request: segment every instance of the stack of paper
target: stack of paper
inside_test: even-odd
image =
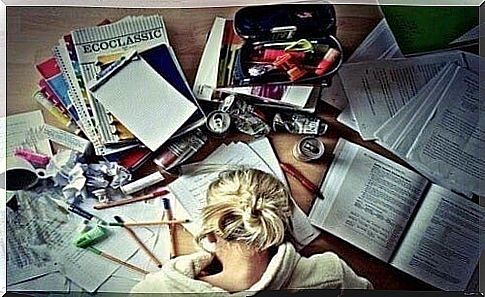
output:
[[[200,231],[201,221],[200,223],[201,209],[207,204],[206,195],[209,184],[217,178],[220,171],[234,168],[230,166],[242,166],[259,169],[266,172],[274,175],[280,179],[283,183],[287,184],[285,176],[280,167],[278,161],[268,140],[264,138],[248,144],[240,142],[234,143],[227,145],[223,144],[209,156],[201,162],[193,165],[187,165],[200,170],[210,167],[218,169],[208,173],[187,174],[180,177],[169,185],[170,190],[179,200],[188,213],[192,214],[193,223],[186,226],[189,231],[195,235]],[[318,231],[310,223],[303,211],[294,202],[295,206],[292,218],[293,234],[299,245],[297,248],[301,248],[309,243],[319,235]]]
[[[384,122],[390,118],[424,87],[448,62],[455,62],[463,67],[466,63],[462,52],[456,51],[432,54],[406,59],[396,59],[362,62],[343,65],[339,72],[352,112],[355,117],[360,135],[365,140],[372,140],[376,138],[374,133]]]
[[[50,291],[67,292],[71,291],[106,292],[129,292],[134,285],[143,279],[144,275],[81,248],[77,248],[73,243],[74,238],[79,234],[82,220],[76,215],[63,213],[52,200],[62,199],[62,192],[58,189],[44,189],[38,192],[23,192],[18,198],[23,207],[17,213],[9,210],[7,223],[8,237],[7,253],[8,289],[22,291]],[[143,251],[139,250],[139,246],[121,227],[109,227],[109,236],[94,246],[100,250],[150,272],[158,271],[157,266]],[[136,203],[109,209],[96,210],[92,207],[97,201],[91,199],[83,202],[80,206],[97,217],[111,223],[116,214],[128,222],[151,221],[160,221],[163,215],[161,198],[142,203]],[[148,228],[140,227],[134,229],[137,235],[162,263],[169,261],[169,238],[167,226],[156,226]],[[175,216],[182,219],[188,216],[184,213],[180,213],[179,208],[175,209]]]
[[[403,57],[392,32],[389,27],[386,20],[382,19],[379,23],[364,40],[347,60],[345,63],[355,63],[359,62]],[[336,108],[343,111],[339,117],[339,121],[340,121],[347,125],[352,125],[352,128],[355,128],[354,122],[352,116],[345,93],[343,89],[341,78],[338,73],[333,77],[331,87],[323,88],[321,94],[321,99]]]
[[[485,158],[480,153],[480,149],[483,145],[485,122],[480,116],[480,112],[484,110],[483,100],[479,100],[479,75],[455,64],[449,64],[434,78],[406,105],[376,131],[378,142],[408,162],[420,172],[434,182],[461,193],[483,195],[485,193],[479,186],[485,179]]]

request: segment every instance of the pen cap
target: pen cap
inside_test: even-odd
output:
[[[170,210],[170,200],[167,198],[162,198],[163,205],[164,209],[168,210],[169,208]]]

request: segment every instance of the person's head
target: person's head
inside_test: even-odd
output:
[[[221,238],[224,242],[242,244],[256,250],[264,250],[282,243],[285,239],[285,231],[287,230],[292,209],[290,195],[284,184],[272,175],[256,169],[238,169],[222,172],[217,179],[209,186],[207,194],[207,205],[202,212],[202,219],[203,229],[198,238],[199,243],[204,237]]]

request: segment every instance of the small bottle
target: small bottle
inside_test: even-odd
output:
[[[159,166],[161,170],[168,172],[169,170],[187,160],[199,150],[206,142],[208,138],[200,129],[197,129],[192,132],[185,135],[179,138],[167,145],[163,147],[162,151],[159,156],[154,159],[155,164]]]

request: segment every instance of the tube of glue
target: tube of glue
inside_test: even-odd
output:
[[[316,71],[315,69],[315,74],[319,76],[325,74],[335,62],[340,55],[339,51],[333,48],[330,48],[325,55],[318,65]]]
[[[158,171],[156,171],[156,172],[134,181],[130,183],[124,185],[120,187],[121,191],[126,195],[142,190],[146,188],[164,180],[164,176]]]

